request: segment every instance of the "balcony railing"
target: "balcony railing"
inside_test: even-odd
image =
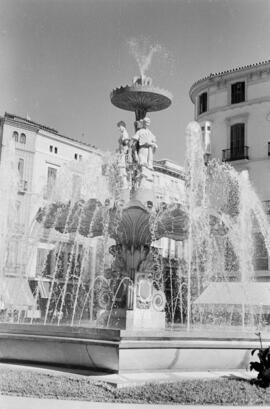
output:
[[[263,201],[262,203],[265,211],[267,215],[270,215],[270,200],[265,200],[267,201]]]
[[[232,161],[245,159],[249,159],[249,148],[248,146],[244,146],[242,150],[226,149],[222,150],[222,161],[226,162],[227,161]]]

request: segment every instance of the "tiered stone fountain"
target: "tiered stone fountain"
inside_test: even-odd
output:
[[[135,112],[135,135],[129,139],[123,120],[119,122],[120,136],[117,160],[103,166],[103,181],[110,180],[113,168],[118,182],[113,201],[104,195],[93,195],[87,190],[86,199],[77,201],[69,198],[64,202],[54,199],[40,210],[36,218],[46,237],[62,235],[55,248],[61,249],[65,239],[72,243],[71,259],[59,280],[57,276],[62,254],[58,251],[54,271],[50,278],[50,291],[43,320],[19,323],[0,323],[0,359],[38,362],[61,365],[71,365],[115,371],[158,370],[186,370],[233,369],[247,367],[251,351],[257,344],[253,329],[269,318],[268,283],[255,283],[253,264],[252,230],[255,224],[269,252],[270,246],[270,230],[260,202],[250,184],[246,174],[239,175],[230,167],[214,161],[205,166],[200,125],[192,122],[187,129],[186,191],[185,204],[156,204],[153,186],[153,156],[157,146],[156,138],[149,129],[150,122],[147,113],[168,108],[173,100],[169,93],[152,85],[152,80],[141,72],[141,76],[134,78],[132,85],[115,89],[111,92],[111,102],[118,108]],[[184,271],[176,291],[175,306],[180,300],[182,317],[181,326],[186,331],[175,331],[173,319],[170,328],[166,328],[165,311],[166,299],[158,255],[152,244],[161,237],[187,241],[187,251]],[[107,244],[110,238],[116,243],[109,246],[113,261],[110,268],[94,278],[85,284],[83,278],[89,274],[88,266],[89,241],[95,237],[104,237]],[[96,303],[99,307],[86,323],[81,321],[86,305]],[[116,272],[116,290],[112,294],[108,289],[108,282]],[[80,255],[79,246],[84,246],[85,259],[76,265]],[[105,284],[100,290],[95,300],[95,286],[96,282]],[[64,308],[69,300],[75,300],[65,317]],[[246,332],[247,327],[252,328],[252,332]]]

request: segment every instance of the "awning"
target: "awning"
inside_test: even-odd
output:
[[[256,307],[265,306],[270,306],[270,282],[216,282],[210,284],[194,302],[193,304],[198,305],[239,305],[258,306]]]
[[[0,290],[1,308],[3,309],[7,308],[20,309],[25,309],[35,306],[35,300],[29,286],[28,279],[24,278],[12,277],[1,277],[0,280],[1,284],[0,285]]]
[[[45,298],[45,299],[49,298],[50,287],[50,283],[47,281],[40,281],[42,280],[38,281],[38,287],[40,295],[41,298]]]

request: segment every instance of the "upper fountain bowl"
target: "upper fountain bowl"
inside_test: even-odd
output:
[[[143,76],[139,77],[134,77],[132,86],[128,86],[117,88],[112,91],[110,96],[112,104],[121,109],[135,112],[141,110],[145,112],[150,112],[159,111],[167,108],[171,105],[172,99],[172,95],[168,91],[152,86],[152,78]]]

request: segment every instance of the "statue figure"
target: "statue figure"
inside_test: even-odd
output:
[[[135,121],[134,124],[135,130],[136,128],[136,133],[131,139],[131,149],[132,163],[139,163],[138,153],[139,147],[137,135],[137,131],[142,128],[142,124],[141,121]]]
[[[146,117],[141,121],[141,128],[138,129],[133,139],[137,141],[139,150],[138,153],[138,161],[140,165],[145,166],[151,169],[153,168],[153,155],[157,147],[156,138],[148,128],[150,124],[150,118]]]
[[[120,134],[119,141],[118,139],[119,145],[119,152],[121,153],[125,153],[123,154],[128,155],[130,140],[129,135],[127,131],[125,122],[123,121],[119,121],[117,124],[118,129],[119,127]]]
[[[118,141],[119,143],[119,147],[118,152],[120,153],[119,158],[119,166],[120,176],[122,180],[122,186],[123,188],[127,188],[128,184],[128,180],[127,167],[130,162],[130,139],[127,131],[125,122],[120,120],[117,124],[117,128],[118,127],[120,132],[120,136]]]
[[[143,245],[145,246],[141,246],[141,252],[140,250],[141,256],[141,260],[137,268],[137,271],[142,273],[145,272],[145,267],[147,263],[149,257],[150,251],[150,249],[148,245]]]

